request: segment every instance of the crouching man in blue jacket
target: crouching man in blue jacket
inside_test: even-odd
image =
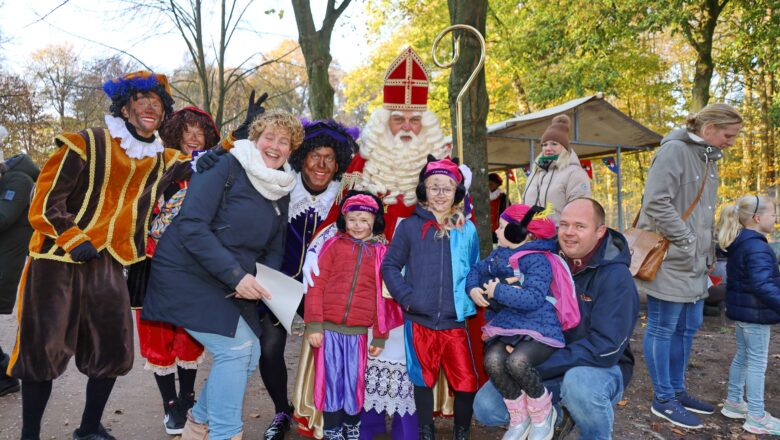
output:
[[[632,375],[634,359],[629,346],[629,340],[638,317],[639,301],[634,281],[629,271],[630,255],[626,240],[620,233],[606,227],[604,209],[597,201],[581,197],[567,204],[561,214],[558,233],[558,250],[571,269],[579,301],[581,320],[578,326],[565,332],[566,347],[558,350],[537,368],[546,386],[553,394],[553,401],[566,407],[579,430],[582,439],[612,439],[614,409]],[[506,425],[509,421],[509,415],[501,395],[490,381],[477,392],[474,404],[474,414],[477,420],[489,426]],[[566,431],[572,427],[562,426]]]

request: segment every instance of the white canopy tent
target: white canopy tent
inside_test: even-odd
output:
[[[573,131],[570,143],[581,160],[616,155],[618,218],[619,225],[623,225],[622,193],[621,153],[625,152],[649,150],[659,146],[662,136],[634,120],[603,99],[603,94],[599,94],[572,100],[560,105],[490,125],[487,136],[487,158],[490,171],[495,171],[521,167],[530,163],[537,155],[536,147],[539,145],[541,136],[556,115],[564,113],[570,117]]]

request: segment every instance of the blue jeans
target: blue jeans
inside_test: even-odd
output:
[[[242,413],[245,390],[249,378],[258,365],[260,357],[260,345],[257,337],[244,320],[240,317],[234,338],[210,333],[204,333],[186,330],[212,354],[213,361],[209,376],[192,410],[192,415],[196,422],[209,425],[209,439],[216,440],[228,439],[243,431]]]
[[[555,394],[556,385],[560,384],[560,403],[568,409],[577,426],[581,438],[592,439],[611,439],[614,419],[614,406],[622,399],[623,389],[622,375],[619,367],[601,368],[580,366],[569,369],[565,374],[562,382],[545,381],[545,386]],[[509,424],[509,415],[502,396],[489,380],[477,393],[474,403],[474,416],[480,423],[490,426],[503,426]],[[560,408],[556,404],[556,410],[560,412]]]
[[[676,393],[685,391],[685,374],[692,347],[693,337],[702,324],[704,300],[700,300],[694,303],[675,303],[648,296],[647,301],[648,314],[647,325],[644,341],[644,355],[656,398],[664,401],[674,398]]]
[[[747,393],[748,410],[749,414],[755,417],[764,417],[764,388],[770,338],[770,325],[755,324],[736,321],[736,352],[729,371],[728,396],[729,400],[736,403],[743,401],[743,394]]]

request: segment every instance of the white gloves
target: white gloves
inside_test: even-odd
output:
[[[304,292],[308,291],[308,288],[314,286],[314,276],[319,276],[320,273],[318,265],[318,255],[315,251],[309,250],[311,251],[307,251],[302,269]]]

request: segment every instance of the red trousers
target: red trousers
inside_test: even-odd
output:
[[[450,387],[455,391],[476,392],[478,388],[478,376],[467,332],[465,327],[445,330],[433,330],[418,324],[406,321],[406,330],[407,368],[411,382],[417,386],[433,387],[439,376],[440,369],[443,368]]]
[[[173,373],[177,365],[186,368],[195,368],[204,350],[203,346],[198,342],[182,328],[167,323],[143,320],[140,317],[141,311],[139,308],[136,312],[136,318],[139,337],[140,352],[154,371],[163,374]]]

